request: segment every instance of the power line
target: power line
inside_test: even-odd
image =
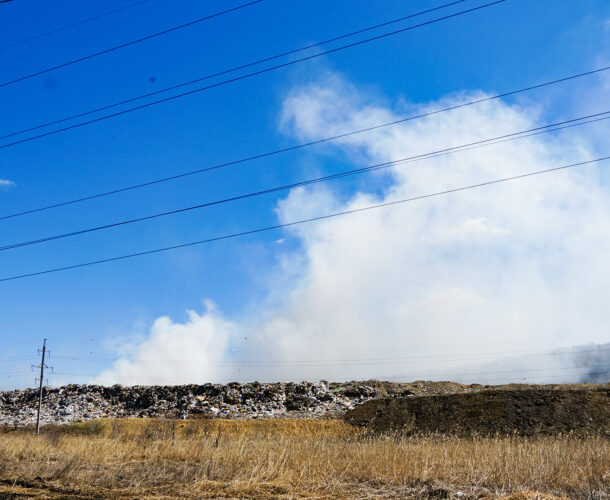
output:
[[[46,32],[1,46],[0,45],[0,50],[4,50],[16,46],[57,33],[58,32],[78,26],[101,18],[145,3],[151,0],[141,0],[136,2],[93,16]]]
[[[580,125],[590,123],[582,120],[602,117],[609,118],[610,110],[581,117],[494,137],[465,144],[442,149],[426,153],[355,169],[284,185],[213,201],[136,218],[65,233],[7,245],[0,247],[0,252],[8,250],[76,236],[154,219],[241,200],[309,185],[347,177],[387,168],[409,162],[431,158],[446,154],[469,150],[476,146],[486,146],[492,144],[496,144],[504,139],[512,138],[519,139],[531,136],[533,132],[542,131],[549,132],[562,129],[562,126],[576,122]]]
[[[570,367],[551,368],[541,369],[513,370],[509,370],[485,372],[456,373],[452,372],[447,372],[435,375],[435,377],[444,376],[458,376],[481,375],[489,375],[509,373],[522,373],[556,371],[567,371],[596,368],[605,368],[610,367],[609,363],[600,365],[586,365]],[[414,377],[417,375],[411,374],[404,375],[393,377],[385,377],[383,378],[393,379],[407,377]]]
[[[162,103],[172,101],[179,98],[249,78],[282,68],[288,67],[296,64],[367,43],[438,22],[483,9],[507,1],[505,0],[496,0],[496,1],[473,8],[442,17],[363,40],[355,42],[335,48],[273,66],[250,73],[222,81],[202,87],[147,103],[72,125],[23,139],[0,146],[0,149],[9,147],[77,128],[138,110],[143,109]]]
[[[569,367],[528,369],[512,370],[488,371],[480,371],[465,373],[446,372],[436,373],[430,375],[426,375],[427,379],[431,380],[427,377],[456,376],[479,375],[487,375],[511,373],[549,372],[559,372],[581,370],[585,370],[595,368],[605,368],[610,367],[607,363],[600,365],[582,365]],[[385,380],[421,377],[421,374],[406,374],[395,376],[384,376],[379,380]],[[146,377],[147,380],[166,381],[183,381],[185,377],[180,378],[168,377]],[[54,375],[61,376],[70,376],[93,377],[94,375],[90,374],[80,373],[54,372]],[[29,372],[16,372],[9,375],[5,375],[1,378],[10,378],[13,376],[22,376],[29,375]],[[242,383],[249,383],[245,379]],[[547,378],[551,377],[551,375],[544,377]]]
[[[242,354],[256,355],[265,354],[297,354],[344,353],[375,352],[387,352],[414,351],[412,347],[403,349],[395,347],[383,349],[326,349],[290,351],[268,351],[236,349],[232,348],[220,350],[207,349],[206,352],[222,353],[227,355]],[[502,341],[468,344],[441,345],[422,347],[417,347],[416,351],[436,351],[440,349],[463,348],[521,343],[544,342],[551,340],[558,340],[562,341],[576,339],[583,343],[587,342],[581,335],[566,337],[537,337],[533,339]],[[570,354],[608,350],[602,347],[610,344],[606,343],[597,345],[593,349],[589,349],[585,344],[569,347],[557,347],[534,351],[526,350],[500,351],[499,354],[508,354],[540,352],[540,356],[548,354]],[[53,358],[74,361],[116,361],[121,357],[107,358],[75,355],[71,356],[60,356]],[[0,357],[0,361],[18,360],[35,358],[35,356],[14,356],[10,357]],[[464,356],[464,354],[452,353],[441,356],[452,360],[457,356]],[[92,344],[78,341],[68,341],[61,344],[75,345]],[[30,340],[11,345],[32,344]],[[499,353],[497,352],[478,354],[486,356]],[[170,361],[166,359],[156,361]],[[432,357],[438,358],[439,354]],[[413,355],[408,358],[413,360]],[[3,348],[8,347],[4,344]]]
[[[219,236],[197,241],[139,252],[77,264],[60,267],[3,278],[0,278],[0,282],[9,281],[90,266],[132,258],[183,248],[265,232],[312,222],[325,220],[341,216],[359,213],[375,209],[392,206],[472,189],[558,171],[608,160],[610,156],[595,159],[518,175],[461,187],[389,202],[382,203],[368,206],[300,220],[292,222],[280,224]]]
[[[389,352],[406,351],[413,352],[414,350],[421,351],[427,351],[431,350],[436,351],[440,349],[464,348],[494,345],[515,344],[537,342],[546,342],[550,340],[559,340],[563,341],[567,340],[578,339],[581,344],[577,346],[567,347],[555,347],[554,350],[569,349],[581,349],[587,347],[585,343],[590,343],[599,342],[596,340],[584,340],[581,334],[576,336],[560,337],[555,336],[551,337],[540,337],[517,340],[508,340],[471,344],[464,343],[451,345],[447,344],[414,348],[413,347],[403,348],[368,349],[329,349],[310,351],[305,350],[293,351],[268,351],[236,349],[232,348],[224,349],[206,349],[206,352],[220,352],[230,354],[244,353],[255,354],[276,354],[297,353],[301,354],[305,353],[336,352]],[[61,344],[83,344],[82,342],[70,341]],[[610,348],[610,343],[596,344],[600,346],[608,345]],[[70,359],[76,358],[73,356]]]
[[[505,351],[486,353],[482,353],[478,356],[466,355],[440,355],[434,356],[366,359],[359,359],[347,360],[343,359],[331,360],[299,360],[264,362],[231,362],[224,361],[220,363],[208,362],[209,365],[228,367],[232,368],[241,367],[270,367],[293,366],[297,367],[326,366],[350,366],[383,365],[392,365],[417,362],[429,364],[434,363],[441,363],[446,364],[447,359],[463,361],[483,361],[498,358],[480,357],[495,355],[520,354],[519,360],[528,357],[537,357],[567,355],[572,355],[591,352],[596,353],[609,351],[610,349],[581,349],[570,351],[544,351],[533,354],[521,354],[533,351]],[[597,364],[562,368],[519,370],[509,370],[489,372],[455,373],[447,371],[447,375],[455,376],[504,373],[513,373],[578,369],[610,367],[608,364]],[[136,360],[132,362],[142,365],[157,365],[160,361],[165,365],[177,365],[181,366],[199,364],[182,361],[173,361],[165,359],[157,359],[155,360]],[[57,359],[67,359],[73,361],[81,359],[89,361],[94,360],[108,362],[116,361],[122,358],[72,358],[65,356],[56,356]],[[57,375],[92,376],[88,374],[55,372]],[[416,375],[401,375],[407,377]]]
[[[4,357],[0,357],[0,361],[20,360],[31,359],[37,359],[37,356],[25,355],[21,355],[23,356],[14,356]]]
[[[466,1],[467,0],[458,0],[450,3],[395,19],[379,24],[328,39],[321,42],[314,43],[292,50],[244,64],[186,82],[175,85],[141,95],[95,109],[73,115],[49,122],[0,136],[0,139],[4,139],[74,119],[79,118],[122,105],[138,100],[181,88],[192,84],[227,74],[250,67],[310,49],[382,27],[403,21],[410,18],[416,17]]]
[[[29,345],[33,344],[32,343],[32,341],[22,341],[18,342],[15,342],[8,344],[1,343],[0,347],[4,349],[16,346],[28,344]]]
[[[451,360],[468,361],[482,361],[495,359],[499,356],[515,355],[519,358],[574,355],[584,353],[596,353],[610,351],[610,348],[597,348],[593,349],[581,349],[568,351],[554,350],[529,350],[501,351],[482,353],[476,355],[470,354],[451,354],[420,356],[407,356],[397,357],[318,360],[314,360],[260,361],[226,361],[218,362],[208,361],[206,365],[221,366],[282,366],[286,365],[293,366],[324,365],[329,364],[333,365],[348,364],[369,364],[390,362],[433,363],[446,363]],[[162,363],[167,366],[200,365],[200,362],[191,362],[166,358],[158,358],[156,359],[143,359],[127,360],[133,363],[152,366]],[[126,358],[122,357],[103,358],[85,357],[55,356],[55,359],[61,359],[71,361],[86,361],[113,362]],[[257,353],[248,353],[252,355]]]
[[[479,371],[466,373],[444,372],[434,374],[433,377],[448,376],[486,375],[510,373],[548,372],[563,371],[569,371],[596,368],[605,368],[610,367],[610,364],[604,364],[600,365],[583,365],[568,367],[562,367],[556,368],[508,370],[490,371]],[[79,376],[90,377],[95,376],[90,374],[76,373],[55,372],[54,375],[73,376]],[[384,377],[380,380],[387,379],[392,379],[405,377],[414,378],[422,375],[420,374],[406,374],[401,376],[391,377]],[[150,380],[181,380],[183,379],[171,378],[164,378],[153,378]]]
[[[605,351],[610,350],[610,343],[598,344],[593,347],[585,345],[557,347],[531,350],[531,349],[507,350],[479,353],[476,356],[507,355],[519,354],[521,358],[525,356],[565,355]],[[251,355],[268,354],[311,354],[316,355],[322,353],[341,352],[345,353],[372,352],[395,352],[406,351],[413,352],[414,348],[368,349],[348,349],[331,350],[325,349],[290,351],[237,350],[233,349],[217,350],[206,350],[206,352],[213,352],[227,354],[247,354]],[[528,343],[534,341],[541,341],[556,340],[556,336],[515,341],[507,341],[483,343],[479,342],[470,344],[466,343],[451,345],[446,344],[415,349],[419,351],[426,350],[436,351],[440,349],[455,348],[467,348],[514,343]],[[470,360],[480,358],[470,354],[448,353],[439,355],[412,355],[397,359],[418,360],[425,360],[438,359],[443,362],[449,359],[454,359],[466,357]],[[94,356],[60,355],[53,358],[74,361],[115,361],[124,358],[120,357],[102,358]],[[0,357],[0,361],[18,360],[35,358],[35,356],[15,356],[11,357]],[[152,360],[139,360],[139,361],[152,363],[167,362],[183,363],[167,358]],[[562,337],[560,340],[578,339],[582,342],[581,336]],[[78,342],[68,342],[68,344],[78,344]]]
[[[51,67],[23,76],[17,78],[0,84],[0,88],[55,70],[69,66],[92,58],[118,50],[165,34],[191,26],[195,24],[233,12],[263,1],[264,0],[252,0],[250,2],[203,17],[178,26],[173,27],[154,34],[150,35],[128,42],[85,56]]]
[[[0,216],[0,220],[9,219],[56,208],[146,187],[157,184],[171,181],[198,174],[280,154],[308,147],[367,132],[446,112],[510,96],[583,77],[592,75],[609,70],[610,66],[604,67],[542,83],[451,106],[415,115],[408,116],[389,122],[316,140],[231,161],[174,175],[95,194],[6,215]]]

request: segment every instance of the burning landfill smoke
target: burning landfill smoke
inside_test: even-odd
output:
[[[444,379],[498,383],[515,380],[548,382],[578,381],[588,376],[608,379],[608,345],[594,353],[548,352],[549,347],[607,341],[606,327],[610,322],[610,266],[607,259],[610,254],[610,192],[601,179],[602,164],[582,167],[286,229],[285,237],[299,240],[299,249],[285,255],[270,274],[268,295],[250,308],[258,313],[229,319],[209,300],[203,312],[191,312],[188,321],[179,324],[164,316],[155,322],[145,340],[129,349],[130,354],[96,377],[96,382],[132,384],[181,383],[238,380],[336,380],[373,378]],[[279,221],[284,222],[415,196],[590,159],[603,154],[586,135],[585,127],[559,135],[547,134],[396,166],[363,179],[357,192],[346,195],[336,183],[293,190],[274,207]],[[516,105],[497,100],[335,141],[323,151],[342,155],[357,166],[379,163],[530,128],[545,122],[539,106],[525,103]],[[316,82],[293,90],[283,101],[282,129],[301,140],[308,141],[483,97],[483,93],[463,93],[422,105],[383,106],[335,74],[328,74]],[[501,363],[491,362],[504,354],[510,357]]]

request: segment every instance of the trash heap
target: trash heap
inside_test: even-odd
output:
[[[120,418],[131,417],[154,418],[299,418],[340,417],[348,410],[374,398],[387,397],[400,397],[429,394],[444,394],[482,390],[482,385],[469,386],[448,382],[429,382],[397,383],[374,381],[335,383],[321,381],[296,383],[241,383],[168,386],[129,386],[68,385],[61,387],[44,389],[41,424],[60,424],[97,418]],[[0,426],[18,426],[32,424],[36,420],[38,391],[34,389],[0,391]]]

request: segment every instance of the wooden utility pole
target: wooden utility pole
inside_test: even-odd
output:
[[[45,364],[46,342],[47,339],[43,339],[43,346],[41,352],[42,356],[40,368],[39,390],[38,401],[38,406],[36,426],[35,434],[38,435],[40,427],[40,418],[42,402],[44,371],[45,368],[49,368]]]

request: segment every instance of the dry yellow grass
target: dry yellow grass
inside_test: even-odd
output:
[[[569,437],[470,439],[441,438],[398,438],[369,436],[339,420],[258,420],[242,421],[208,420],[191,421],[106,420],[48,429],[39,437],[20,431],[0,434],[0,498],[36,497],[41,498],[191,498],[214,497],[249,498],[320,498],[455,497],[460,492],[461,498],[506,497],[512,500],[546,500],[554,496],[577,498],[607,498],[610,491],[610,441],[602,438],[577,439]]]

